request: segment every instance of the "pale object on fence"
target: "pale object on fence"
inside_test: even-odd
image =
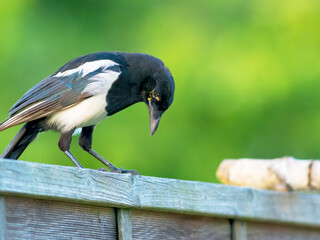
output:
[[[267,160],[259,159],[239,159],[235,160],[231,159],[227,159],[221,162],[216,174],[220,182],[226,184],[230,185],[245,186],[263,189],[268,189],[281,191],[296,190],[308,191],[309,190],[320,190],[320,160],[298,160],[291,157],[280,158]]]

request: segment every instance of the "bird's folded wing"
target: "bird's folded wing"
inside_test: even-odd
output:
[[[100,60],[84,64],[75,69],[70,69],[63,72],[59,72],[46,78],[28,91],[22,98],[17,101],[9,111],[9,118],[0,124],[0,131],[19,124],[39,119],[73,106],[90,97],[96,95],[103,93],[107,93],[113,83],[119,76],[121,72],[119,65],[113,61],[107,60]]]
[[[68,77],[59,78],[50,76],[42,81],[36,85],[31,89],[20,99],[19,99],[9,111],[9,118],[4,121],[0,126],[0,131],[5,129],[22,123],[39,119],[50,115],[54,113],[70,107],[93,95],[86,92],[82,92],[80,88],[72,88],[72,83],[75,79]]]

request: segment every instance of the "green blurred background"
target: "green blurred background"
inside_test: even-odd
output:
[[[176,91],[173,105],[164,115],[157,133],[153,137],[149,136],[147,108],[141,102],[109,118],[98,125],[94,134],[94,149],[119,167],[138,170],[143,175],[216,182],[215,170],[223,158],[273,158],[288,155],[303,159],[320,157],[320,0],[270,0],[266,1],[248,0],[149,1],[145,0],[139,1],[68,1],[0,0],[0,74],[1,92],[0,118],[4,120],[10,107],[32,86],[55,71],[66,62],[81,55],[99,51],[119,51],[147,53],[161,58],[172,72],[176,83]],[[39,136],[22,155],[21,160],[72,166],[71,162],[57,147],[59,135],[53,131]],[[84,166],[90,168],[101,168],[101,164],[79,148],[75,136],[70,150]],[[21,127],[17,126],[0,133],[0,146],[1,152]]]

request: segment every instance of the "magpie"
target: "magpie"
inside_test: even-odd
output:
[[[75,131],[80,130],[79,144],[82,148],[109,168],[110,172],[138,174],[136,170],[127,170],[116,167],[92,149],[92,136],[96,125],[106,118],[138,102],[144,102],[149,110],[150,136],[156,132],[162,115],[169,107],[173,101],[175,86],[174,80],[171,73],[161,60],[150,55],[138,53],[110,52],[97,52],[75,58],[64,65],[54,73],[37,84],[22,96],[9,111],[9,117],[0,124],[0,132],[16,125],[25,123],[21,129],[1,155],[0,158],[17,159],[40,132],[51,130],[61,133],[58,145],[61,151],[78,167],[83,168],[70,151],[70,144]]]

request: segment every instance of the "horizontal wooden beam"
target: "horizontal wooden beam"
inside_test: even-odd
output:
[[[79,169],[75,167],[68,167],[0,159],[0,196],[17,196],[44,199],[70,201],[87,204],[123,208],[134,208],[209,216],[242,220],[251,220],[269,222],[277,222],[320,227],[320,195],[299,193],[285,193],[247,188],[200,182],[141,176],[133,176],[129,174],[119,174],[109,173],[88,169]]]

